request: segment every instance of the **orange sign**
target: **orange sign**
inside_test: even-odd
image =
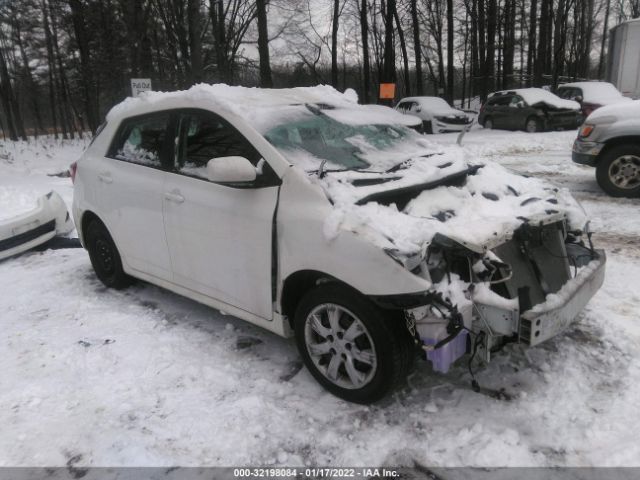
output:
[[[381,83],[380,85],[379,98],[382,99],[394,99],[395,97],[395,83]]]

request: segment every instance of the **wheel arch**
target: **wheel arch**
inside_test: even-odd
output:
[[[294,317],[297,306],[304,295],[312,289],[323,283],[333,283],[340,284],[362,295],[363,294],[347,283],[331,275],[321,271],[315,270],[300,270],[290,274],[283,282],[282,293],[280,300],[280,305],[283,316],[286,316],[292,329],[294,328]]]
[[[281,313],[287,318],[291,328],[294,329],[294,318],[296,309],[300,301],[305,294],[320,284],[327,283],[337,284],[368,300],[377,308],[384,311],[386,316],[398,319],[403,318],[403,308],[383,302],[384,297],[367,295],[362,292],[348,283],[334,276],[321,271],[308,269],[306,270],[300,270],[292,273],[283,281],[282,294],[280,300]],[[390,299],[397,297],[403,297],[403,295],[391,295]]]
[[[606,152],[612,148],[623,145],[627,144],[632,145],[636,145],[640,144],[640,135],[626,135],[624,136],[614,137],[604,141],[604,146],[597,158],[598,162]]]

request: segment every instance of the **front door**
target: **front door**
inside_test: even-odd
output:
[[[166,236],[170,251],[174,282],[180,285],[266,319],[272,319],[272,229],[280,181],[252,145],[227,121],[210,112],[194,110],[181,113],[178,119],[178,146],[174,171],[168,175],[165,187],[164,210]],[[247,158],[258,167],[259,175],[254,183],[242,185],[218,184],[207,181],[206,166],[210,159],[225,156],[239,156]]]

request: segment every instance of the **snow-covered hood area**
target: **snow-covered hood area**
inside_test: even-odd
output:
[[[607,105],[597,109],[588,116],[585,122],[590,123],[606,123],[618,120],[631,120],[635,121],[640,120],[640,100],[631,100],[633,101],[611,105]]]
[[[351,171],[327,173],[323,178],[310,174],[311,181],[320,185],[334,205],[334,210],[325,223],[325,235],[330,239],[335,238],[341,230],[352,231],[362,235],[382,248],[410,254],[425,250],[437,232],[477,250],[491,248],[509,239],[515,230],[525,222],[535,223],[553,218],[566,218],[571,229],[581,229],[586,221],[584,211],[566,189],[557,189],[538,179],[524,177],[509,171],[496,163],[471,161],[469,153],[461,147],[434,148],[434,152],[406,161],[402,168],[386,173],[367,173]]]

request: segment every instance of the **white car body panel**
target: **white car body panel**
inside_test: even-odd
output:
[[[165,198],[163,206],[167,241],[170,248],[174,282],[198,292],[218,299],[266,319],[270,319],[272,314],[271,275],[271,250],[273,217],[277,201],[278,187],[242,189],[212,183],[205,180],[172,173],[166,173],[166,191],[179,195],[184,199],[181,203]]]

